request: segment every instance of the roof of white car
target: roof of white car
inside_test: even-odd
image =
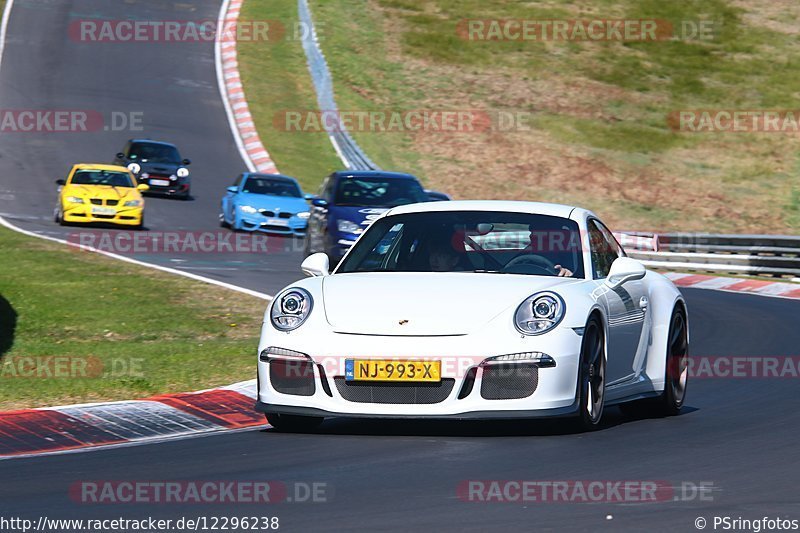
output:
[[[461,200],[459,201],[447,201],[416,203],[392,208],[388,214],[394,215],[399,214],[427,212],[458,211],[492,211],[537,214],[567,218],[575,211],[583,212],[585,210],[576,207],[559,204],[535,202],[491,200]]]

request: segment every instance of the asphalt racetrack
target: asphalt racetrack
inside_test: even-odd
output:
[[[0,515],[32,518],[148,518],[277,516],[284,530],[567,530],[696,531],[695,520],[703,516],[711,531],[713,516],[800,519],[797,485],[800,430],[800,397],[796,379],[692,379],[682,415],[661,419],[623,415],[615,408],[608,408],[601,430],[585,434],[572,433],[562,422],[470,422],[329,420],[314,434],[282,434],[269,430],[244,431],[161,443],[0,462]],[[192,161],[194,200],[148,199],[147,224],[150,231],[217,231],[217,205],[226,185],[245,168],[230,131],[216,83],[213,44],[109,44],[72,42],[68,22],[80,18],[137,19],[217,19],[218,1],[196,0],[192,2],[80,0],[17,0],[13,8],[0,76],[0,109],[81,109],[143,113],[144,136],[175,142]],[[0,139],[0,214],[29,231],[66,238],[80,229],[58,227],[51,219],[56,196],[55,179],[64,177],[70,165],[79,161],[109,162],[131,133],[100,131],[93,133],[4,133]],[[693,356],[796,356],[800,346],[799,301],[687,288]],[[75,497],[75,484],[105,480],[127,481],[236,482],[272,481],[286,484],[294,501],[268,504],[117,503],[94,504]],[[657,481],[683,488],[656,502],[467,502],[458,488],[470,480],[558,480]],[[269,293],[299,277],[300,252],[279,250],[268,254],[139,254],[137,258]],[[315,483],[323,488],[314,502],[293,492]]]

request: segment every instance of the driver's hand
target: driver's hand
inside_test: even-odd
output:
[[[573,276],[573,272],[568,269],[565,268],[560,265],[555,265],[554,267],[558,273],[557,276],[560,277],[571,277]]]

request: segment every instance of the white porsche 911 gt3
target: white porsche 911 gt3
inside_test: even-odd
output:
[[[329,417],[490,419],[571,416],[586,430],[598,426],[605,406],[640,400],[661,414],[677,414],[683,404],[687,384],[688,330],[686,303],[670,280],[629,258],[603,223],[591,211],[562,205],[504,201],[456,201],[406,205],[389,210],[368,228],[331,274],[326,254],[311,254],[301,266],[310,277],[293,284],[276,295],[266,310],[259,346],[257,407],[278,430],[307,430]]]

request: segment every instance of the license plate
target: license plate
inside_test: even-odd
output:
[[[261,224],[266,225],[288,226],[288,221],[284,219],[274,218],[270,218],[265,222]]]
[[[441,382],[441,361],[435,361],[369,360],[345,359],[345,377],[347,381],[379,381],[402,382]]]
[[[149,180],[150,185],[159,186],[169,186],[170,183],[169,180],[153,179]]]
[[[116,214],[116,210],[112,208],[104,207],[93,207],[91,211],[93,215],[112,215]]]

